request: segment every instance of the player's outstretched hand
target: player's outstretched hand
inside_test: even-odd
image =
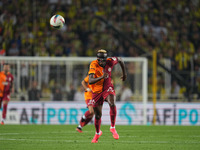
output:
[[[125,81],[127,77],[126,73],[125,75],[124,75],[119,78],[123,81]]]

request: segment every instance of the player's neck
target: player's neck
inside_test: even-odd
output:
[[[4,71],[4,72],[7,76],[9,72],[8,71]]]
[[[100,67],[105,68],[106,65],[104,66],[99,65]]]

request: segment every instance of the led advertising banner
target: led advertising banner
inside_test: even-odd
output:
[[[26,124],[78,124],[81,117],[84,113],[88,110],[85,103],[67,102],[10,102],[8,106],[7,123],[10,124],[15,123]],[[159,125],[200,125],[200,103],[156,103],[156,124]],[[117,104],[116,102],[117,110],[116,124],[121,125],[143,125],[143,103],[129,103],[131,102],[124,103],[118,102]],[[110,125],[110,114],[109,116],[110,109],[108,103],[105,102],[103,106],[102,119],[102,124]],[[153,104],[148,102],[147,107],[147,116],[146,114],[147,121],[147,125],[151,125],[153,118]],[[2,109],[0,113],[1,114]]]

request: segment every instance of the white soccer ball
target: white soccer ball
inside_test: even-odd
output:
[[[60,15],[56,15],[52,16],[50,20],[50,24],[53,28],[60,29],[64,26],[65,22],[65,19]]]

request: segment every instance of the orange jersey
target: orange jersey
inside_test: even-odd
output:
[[[92,99],[92,92],[88,91],[85,91],[84,95],[85,99],[85,100],[89,100]],[[91,85],[89,85],[89,76],[87,75],[84,79],[84,81],[87,83],[87,87],[91,89]]]
[[[6,74],[5,76],[4,72],[0,72],[0,97],[3,97],[3,94],[5,86],[4,84],[6,81]]]
[[[94,74],[94,78],[97,78],[103,76],[103,67],[102,67],[98,64],[98,60],[95,60],[91,62],[88,74]],[[91,84],[91,88],[93,93],[99,93],[103,91],[103,87],[104,79],[101,79],[101,80],[93,84]]]

